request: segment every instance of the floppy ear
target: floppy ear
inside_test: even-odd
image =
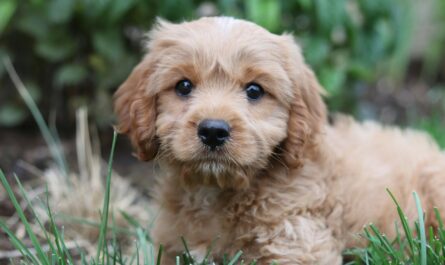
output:
[[[287,138],[284,142],[284,159],[289,168],[295,168],[301,166],[302,158],[307,152],[311,152],[315,146],[314,141],[316,136],[320,131],[326,122],[326,107],[321,96],[324,91],[312,70],[306,64],[303,59],[299,48],[291,36],[283,36],[287,38],[288,50],[290,52],[288,69],[294,92],[294,98],[290,107]]]
[[[137,157],[142,160],[150,160],[155,157],[158,149],[158,143],[155,135],[156,131],[155,125],[156,115],[156,101],[155,96],[148,93],[147,87],[149,78],[153,69],[150,59],[147,55],[142,62],[134,68],[127,80],[119,87],[114,96],[114,107],[118,122],[116,127],[119,133],[127,134],[136,150]]]

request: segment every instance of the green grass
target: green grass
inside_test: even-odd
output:
[[[434,209],[436,219],[440,225],[435,231],[433,227],[425,227],[424,214],[417,192],[413,192],[413,196],[415,201],[418,215],[418,219],[414,222],[414,226],[410,226],[409,223],[401,207],[392,193],[388,190],[389,194],[393,200],[399,216],[400,225],[396,223],[396,229],[397,233],[396,237],[392,239],[388,239],[375,225],[371,224],[364,229],[363,235],[368,242],[368,247],[361,249],[352,249],[345,251],[345,254],[355,256],[357,259],[347,264],[380,264],[384,265],[397,264],[412,264],[416,265],[445,264],[445,232],[442,219],[437,209]],[[401,225],[402,231],[399,228]]]
[[[434,114],[430,116],[432,117],[426,117],[417,122],[416,127],[420,129],[428,132],[436,141],[440,146],[441,148],[445,148],[445,128],[443,125],[444,121],[440,114]],[[445,105],[445,100],[444,102],[444,107]]]
[[[55,130],[51,130],[49,126],[46,123],[41,113],[31,95],[17,74],[9,58],[4,58],[3,63],[14,85],[30,111],[49,149],[53,159],[56,163],[61,173],[66,177],[68,173],[68,168],[61,144],[57,134]]]
[[[117,137],[117,133],[115,130],[114,132],[112,144],[108,166],[108,171],[106,181],[106,185],[105,194],[102,212],[102,217],[100,225],[100,232],[97,251],[96,260],[99,260],[101,256],[101,253],[104,249],[106,238],[107,227],[109,215],[109,207],[110,195],[111,181],[112,167],[113,157],[115,150],[115,146]],[[104,255],[102,255],[102,265],[103,263]]]

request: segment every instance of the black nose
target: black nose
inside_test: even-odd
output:
[[[221,120],[206,119],[200,122],[198,126],[198,135],[202,142],[206,145],[213,149],[224,144],[226,140],[230,137],[230,126],[225,121]]]

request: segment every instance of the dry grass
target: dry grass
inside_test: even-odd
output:
[[[96,255],[100,230],[101,212],[106,188],[105,181],[107,173],[107,166],[100,156],[98,141],[91,141],[86,109],[80,109],[77,114],[76,152],[77,156],[78,171],[68,171],[68,175],[64,174],[55,163],[43,172],[36,169],[29,165],[23,165],[39,178],[38,184],[26,185],[26,191],[31,207],[24,198],[20,198],[20,205],[26,210],[32,207],[44,225],[50,223],[50,216],[48,216],[45,196],[48,196],[47,200],[56,220],[57,226],[63,227],[65,239],[69,248],[76,249],[79,245],[85,253],[87,258]],[[129,181],[112,171],[111,176],[112,180],[110,188],[111,195],[109,202],[109,227],[115,231],[116,238],[124,254],[130,255],[134,252],[135,224],[143,224],[150,225],[154,215],[148,199],[130,185]],[[26,241],[26,230],[24,224],[19,222],[18,214],[14,214],[7,219],[5,223],[12,228],[17,237]],[[0,252],[0,260],[8,258],[20,257],[20,253],[15,250]],[[32,229],[41,240],[46,239],[44,234],[35,219],[31,224]],[[0,185],[0,201],[5,203],[8,199],[4,188]]]

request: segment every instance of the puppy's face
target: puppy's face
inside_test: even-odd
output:
[[[246,188],[257,173],[265,169],[274,161],[289,165],[298,162],[305,141],[318,130],[319,124],[324,117],[324,107],[318,94],[318,85],[309,69],[305,66],[298,49],[289,36],[276,36],[251,23],[230,18],[205,18],[177,25],[161,22],[150,34],[149,53],[116,93],[116,109],[120,120],[119,129],[129,134],[140,158],[148,160],[156,155],[159,160],[177,168],[181,182],[189,185],[196,184],[218,185],[222,188]]]

